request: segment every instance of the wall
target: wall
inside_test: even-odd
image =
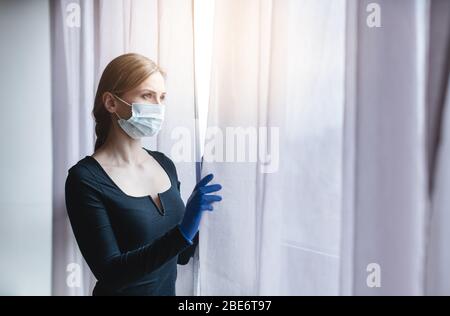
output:
[[[51,273],[51,167],[52,163],[51,146],[51,86],[49,1],[7,1],[1,0],[0,5],[0,100],[1,104],[0,119],[0,177],[0,295],[50,295]]]

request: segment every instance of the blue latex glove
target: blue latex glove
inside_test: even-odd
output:
[[[212,202],[221,201],[222,199],[221,195],[207,194],[209,193],[218,191],[223,187],[219,184],[206,185],[213,179],[213,174],[208,174],[197,183],[187,202],[184,216],[179,228],[187,240],[192,241],[198,231],[203,211],[213,211],[213,207]]]

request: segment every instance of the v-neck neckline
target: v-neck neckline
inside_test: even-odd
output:
[[[157,205],[151,195],[149,194],[142,196],[133,196],[128,194],[119,187],[109,175],[99,162],[98,163],[97,159],[90,155],[85,156],[93,161],[105,176],[112,184],[116,188],[120,191],[122,195],[126,196],[127,198],[136,199],[149,199],[156,209],[161,215],[165,215],[165,209],[163,200],[162,196],[170,191],[174,187],[173,183],[172,178],[163,163],[161,163],[154,153],[154,152],[143,147],[142,147],[148,154],[152,156],[155,160],[162,168],[169,178],[170,183],[170,187],[166,190],[162,192],[158,192],[157,195],[159,198],[161,206],[161,210]]]

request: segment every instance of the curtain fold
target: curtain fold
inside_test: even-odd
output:
[[[431,206],[429,239],[428,246],[426,295],[450,295],[450,274],[447,269],[450,263],[450,252],[448,248],[448,240],[450,240],[450,230],[447,225],[450,221],[450,214],[448,210],[449,200],[450,176],[450,167],[448,160],[450,153],[450,83],[447,81],[446,98],[443,116],[443,121],[442,134],[437,157],[437,162]]]
[[[450,155],[449,147],[450,127],[450,82],[449,78],[450,74],[450,2],[443,0],[432,0],[430,6],[429,50],[428,61],[428,89],[427,93],[428,111],[427,129],[428,133],[428,163],[430,174],[430,197],[431,201],[427,234],[426,287],[426,295],[450,295],[450,274],[448,270],[450,263],[450,251],[446,242],[450,240],[450,230],[448,226],[450,222],[450,214],[448,210],[448,199],[450,187],[450,166],[448,162]]]
[[[89,154],[93,147],[93,128],[92,119],[90,114],[92,101],[94,97],[93,85],[94,77],[94,61],[93,2],[87,1],[82,3],[70,1],[51,1],[52,35],[52,133],[53,149],[53,246],[52,269],[52,295],[83,295],[88,293],[93,284],[92,276],[78,249],[76,242],[73,236],[65,209],[64,186],[68,168],[85,155]],[[81,22],[78,27],[77,20]]]
[[[370,1],[349,1],[348,19],[355,19],[354,28],[348,28],[347,39],[355,42],[347,42],[353,55],[347,56],[353,60],[353,68],[347,78],[347,97],[350,106],[346,108],[346,122],[353,124],[344,141],[351,151],[344,151],[344,161],[350,159],[353,163],[344,175],[344,182],[354,182],[348,187],[344,185],[343,230],[349,229],[353,232],[342,237],[342,254],[341,279],[345,286],[341,288],[342,294],[365,295],[423,295],[425,227],[425,217],[428,205],[425,147],[425,115],[426,53],[428,10],[426,1],[378,1],[382,16],[382,26],[378,28],[368,28],[366,9]],[[354,156],[347,157],[352,151]]]
[[[445,160],[442,155],[436,164],[436,151],[443,155],[446,151],[446,131],[440,129],[448,78],[448,29],[449,3],[445,1],[378,1],[381,17],[381,28],[370,28],[367,23],[370,1],[347,0],[346,108],[345,112],[342,247],[340,293],[346,295],[421,295],[435,291],[446,282],[442,264],[448,260],[448,252],[442,247],[449,230],[444,220],[448,217],[444,208],[443,192],[448,191]],[[439,140],[442,136],[445,143],[439,149]]]
[[[241,1],[217,0],[215,4],[214,36],[209,110],[202,175],[213,172],[217,183],[221,183],[223,200],[215,206],[213,214],[206,213],[202,220],[200,246],[200,295],[294,295],[337,294],[339,260],[341,135],[343,112],[343,102],[345,11],[344,1],[269,0]]]

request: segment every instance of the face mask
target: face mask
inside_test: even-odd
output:
[[[161,129],[164,118],[165,110],[165,106],[157,104],[153,104],[133,103],[131,105],[117,96],[114,96],[132,108],[132,116],[128,120],[122,119],[115,111],[115,113],[119,119],[118,122],[119,126],[133,139],[139,139],[142,137],[147,137],[156,135]]]

